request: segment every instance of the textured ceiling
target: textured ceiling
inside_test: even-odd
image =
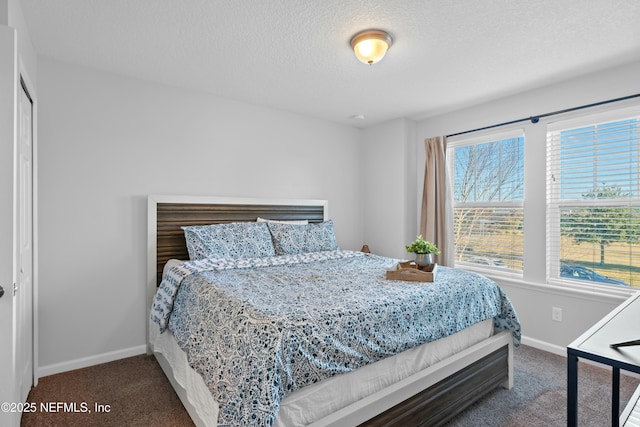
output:
[[[216,95],[360,127],[399,117],[423,118],[640,59],[640,0],[321,0],[20,0],[34,46],[40,55],[156,82],[209,92]],[[354,33],[371,27],[389,31],[396,41],[383,60],[372,67],[358,62],[349,47],[349,40]],[[364,114],[364,121],[350,118]]]

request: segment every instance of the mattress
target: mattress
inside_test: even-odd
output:
[[[494,328],[492,319],[487,319],[445,338],[416,347],[348,373],[332,377],[293,392],[282,401],[275,426],[303,426],[320,419],[369,395],[385,388],[448,357],[476,344],[493,335]],[[154,352],[162,354],[172,367],[175,380],[185,389],[188,400],[205,426],[216,426],[219,407],[201,376],[190,367],[185,353],[181,350],[170,331],[160,334],[156,323],[150,322],[150,342]]]

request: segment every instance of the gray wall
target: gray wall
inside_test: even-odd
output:
[[[359,249],[363,243],[360,210],[362,199],[360,188],[360,130],[349,127],[124,77],[41,58],[40,65],[39,159],[40,319],[39,350],[41,371],[44,375],[143,352],[146,341],[145,285],[146,281],[146,198],[148,194],[170,194],[278,198],[328,199],[330,216],[334,221],[339,245],[346,249]]]

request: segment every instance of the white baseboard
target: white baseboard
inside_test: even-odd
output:
[[[146,353],[147,349],[146,344],[134,347],[101,354],[60,363],[44,366],[38,368],[38,379],[46,376],[109,362]],[[522,344],[565,357],[567,356],[566,347],[564,347],[524,336],[520,339]],[[625,373],[638,378],[639,375],[625,372]]]
[[[535,339],[522,336],[521,339],[521,343],[525,345],[555,354],[560,356],[567,357],[567,348]],[[611,369],[611,367],[603,364],[586,359],[580,359],[580,361],[589,364],[601,367],[607,369]],[[629,376],[636,378],[640,378],[640,374],[623,370],[621,370],[621,374]]]
[[[38,377],[40,378],[58,373],[79,369],[124,358],[146,353],[146,345],[144,345],[130,348],[73,360],[45,366],[39,367],[38,372]],[[522,344],[562,356],[566,356],[566,347],[559,346],[535,339],[523,336],[521,340]]]
[[[146,353],[147,349],[146,345],[142,345],[130,348],[96,355],[92,356],[40,367],[38,369],[38,377],[41,378],[46,376],[68,371],[79,369],[99,364],[113,361]],[[521,340],[522,344],[562,356],[566,356],[566,348],[535,339],[522,336]]]
[[[95,365],[109,362],[146,353],[147,348],[146,345],[142,345],[134,347],[110,352],[73,360],[45,366],[38,367],[38,376],[39,378],[63,372],[84,368]]]
[[[567,355],[567,351],[566,347],[548,343],[543,341],[523,336],[521,338],[521,343],[528,346],[549,352],[558,355],[566,357]]]

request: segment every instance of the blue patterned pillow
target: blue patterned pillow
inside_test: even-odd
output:
[[[306,252],[306,243],[307,225],[305,225],[287,223],[267,222],[273,241],[274,250],[276,255],[298,254]]]
[[[339,249],[336,239],[332,221],[329,220],[321,223],[311,223],[307,225],[306,247],[308,252],[330,251]]]
[[[246,222],[239,222],[235,223],[217,224],[202,226],[187,226],[183,227],[190,260],[195,260],[209,258],[243,258],[266,257],[275,255],[270,233],[266,223]]]
[[[333,227],[333,222],[330,220],[322,223],[311,223],[306,225],[277,223],[271,222],[267,223],[273,239],[273,243],[276,255],[284,255],[335,250],[339,249],[337,243]]]

